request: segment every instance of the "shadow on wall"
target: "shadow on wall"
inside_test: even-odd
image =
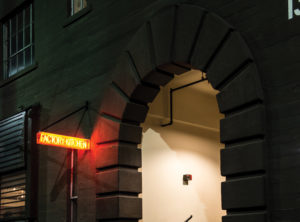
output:
[[[219,151],[222,145],[219,141],[219,131],[217,130],[201,128],[196,125],[189,125],[185,123],[176,122],[175,121],[171,127],[161,127],[162,121],[159,119],[150,117],[148,121],[143,125],[143,138],[147,137],[147,132],[150,130],[154,130],[165,143],[169,147],[176,152],[187,152],[193,154],[197,154],[201,151],[201,156],[205,156],[205,158],[210,159],[214,162],[218,162],[220,158],[218,153],[216,156],[216,149]]]
[[[176,123],[171,127],[163,128],[159,126],[160,119],[151,119],[150,124],[148,120],[144,127],[142,146],[143,170],[143,222],[157,221],[172,222],[184,222],[191,214],[194,217],[189,221],[206,222],[221,222],[221,216],[225,214],[221,209],[221,185],[220,166],[219,153],[221,146],[219,142],[219,132]],[[182,178],[184,174],[193,174],[193,180],[189,182],[189,186],[183,185]]]

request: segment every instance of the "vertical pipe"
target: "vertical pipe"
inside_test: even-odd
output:
[[[207,78],[204,78],[202,75],[202,78],[200,80],[192,82],[176,88],[170,88],[169,95],[170,95],[169,99],[170,97],[170,119],[169,123],[165,124],[161,124],[162,127],[165,127],[173,124],[173,92],[175,92],[176,91],[187,87],[201,82],[207,80]]]
[[[70,206],[71,204],[70,209],[70,221],[73,222],[74,222],[73,213],[74,209],[72,208],[74,208],[73,197],[74,179],[74,151],[72,148],[71,153],[71,158],[70,175]]]
[[[77,214],[76,204],[77,198],[78,198],[76,194],[76,181],[77,165],[76,167],[77,161],[76,162],[77,156],[77,151],[72,149],[71,154],[71,161],[70,180],[70,220],[71,222],[75,222],[77,221],[76,212]]]
[[[170,110],[171,108],[170,113],[170,125],[173,124],[173,90],[174,89],[170,88]]]

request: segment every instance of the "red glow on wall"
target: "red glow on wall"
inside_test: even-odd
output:
[[[89,139],[85,139],[56,134],[45,132],[38,132],[36,136],[37,140],[37,144],[53,146],[67,148],[72,149],[85,150],[89,150],[90,148],[90,144],[91,144]]]

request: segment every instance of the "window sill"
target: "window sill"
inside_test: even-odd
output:
[[[0,82],[0,88],[1,88],[20,78],[31,72],[37,68],[38,68],[38,64],[36,61],[35,63],[29,66],[18,72],[9,78]]]
[[[86,15],[92,10],[92,7],[89,3],[89,5],[78,12],[71,16],[66,19],[63,25],[64,28],[70,25],[81,18]]]

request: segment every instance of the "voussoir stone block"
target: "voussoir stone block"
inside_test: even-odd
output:
[[[118,141],[122,141],[134,143],[138,144],[141,143],[142,129],[140,126],[125,123],[109,118],[111,117],[102,116],[98,118],[95,128],[94,132],[92,135],[92,139],[96,144],[99,143],[104,143]]]
[[[220,112],[224,113],[233,109],[254,101],[263,100],[263,91],[260,82],[257,69],[254,63],[252,63],[245,69],[225,87],[221,91],[217,96],[218,103]]]
[[[123,196],[115,195],[117,196],[101,197],[97,198],[96,201],[96,219],[99,220],[126,219],[141,219],[142,217],[142,199],[135,197]]]
[[[147,105],[140,104],[132,102],[128,102],[124,110],[123,117],[122,115],[122,120],[127,120],[136,122],[141,123],[139,122],[144,122],[149,108]]]
[[[137,32],[129,45],[128,50],[133,59],[133,62],[137,70],[137,71],[143,81],[145,76],[155,69],[156,65],[154,51],[153,47],[152,32],[150,24],[151,23],[147,23],[141,27]]]
[[[113,72],[114,74],[113,83],[128,97],[132,100],[142,103],[145,103],[152,102],[155,97],[159,91],[159,87],[146,85],[142,83],[134,66],[133,62],[128,54],[129,53],[124,53],[120,58],[118,63],[116,67]]]
[[[226,79],[232,75],[236,74],[241,65],[248,60],[252,59],[252,56],[245,42],[241,36],[238,32],[232,32],[222,46],[219,51],[213,59],[207,71],[207,75],[209,80],[213,87],[217,89]]]
[[[172,73],[166,72],[161,72],[156,69],[157,65],[168,63],[171,61],[171,50],[174,21],[175,7],[173,7],[164,14],[162,14],[142,27],[137,33],[135,37],[130,45],[128,49],[132,60],[132,64],[136,69],[137,74],[140,76],[142,82],[147,83],[158,86],[162,86],[166,84],[173,78]],[[169,17],[165,20],[162,20],[167,16]],[[159,32],[164,28],[164,32]]]
[[[172,74],[178,74],[176,75],[182,74],[191,70],[191,68],[186,66],[184,66],[174,63],[166,63],[168,64],[163,64],[158,66],[157,68],[158,70]]]
[[[156,63],[158,65],[165,64],[169,63],[172,59],[171,60],[172,45],[174,32],[175,18],[176,8],[177,7],[173,6],[166,9],[164,9],[155,16],[150,21],[152,32],[154,47]]]
[[[228,176],[230,175],[258,171],[265,170],[265,144],[262,140],[258,142],[255,142],[247,144],[239,145],[232,147],[227,147],[221,150],[221,174],[224,176]]]
[[[143,84],[139,84],[134,91],[130,98],[135,101],[142,103],[147,103],[152,102],[158,93],[159,93],[160,89],[161,88],[155,87],[151,87]]]
[[[263,105],[258,105],[249,109],[242,111],[231,116],[225,118],[220,121],[220,135],[222,143],[230,142],[241,139],[257,136],[261,136],[265,134],[265,110]]]
[[[199,7],[188,5],[183,4],[178,6],[176,13],[177,13],[176,21],[176,25],[175,30],[176,28],[173,50],[173,61],[185,64],[190,64],[190,57],[192,53],[192,50],[194,50],[194,46],[200,26],[204,13],[204,11]]]
[[[113,81],[129,98],[138,84],[140,84],[136,71],[128,53],[123,53],[120,57],[114,70],[113,71]]]
[[[230,181],[222,182],[221,190],[222,192],[222,209],[226,210],[235,209],[247,208],[262,207],[266,205],[265,198],[265,176],[256,176],[247,178],[231,180]]]
[[[171,73],[164,72],[157,69],[154,69],[156,70],[151,72],[146,76],[144,77],[143,81],[149,83],[150,83],[157,86],[163,86],[165,85],[174,78],[174,75]]]
[[[229,30],[230,27],[220,18],[210,13],[207,13],[204,18],[202,26],[195,47],[194,53],[192,57],[191,62],[192,66],[203,71],[207,71],[205,70],[210,60],[220,44]]]
[[[138,122],[144,122],[146,115],[148,111],[148,106],[128,101],[129,100],[122,92],[112,85],[111,85],[109,89],[106,91],[106,95],[104,96],[100,112],[114,117],[123,120]]]
[[[243,213],[234,215],[230,215],[224,216],[222,218],[222,222],[267,222],[267,217],[266,213],[262,212],[264,213]]]
[[[101,194],[119,192],[126,192],[135,193],[137,194],[142,192],[142,178],[141,173],[136,170],[138,169],[129,169],[117,167],[117,168],[110,169],[99,171],[96,175],[96,192],[97,194]]]
[[[120,142],[114,142],[116,143],[106,144],[101,144],[96,146],[95,150],[96,168],[105,168],[115,166],[122,166],[136,168],[140,168],[142,164],[141,153],[141,149],[137,149],[137,145],[124,143]]]

